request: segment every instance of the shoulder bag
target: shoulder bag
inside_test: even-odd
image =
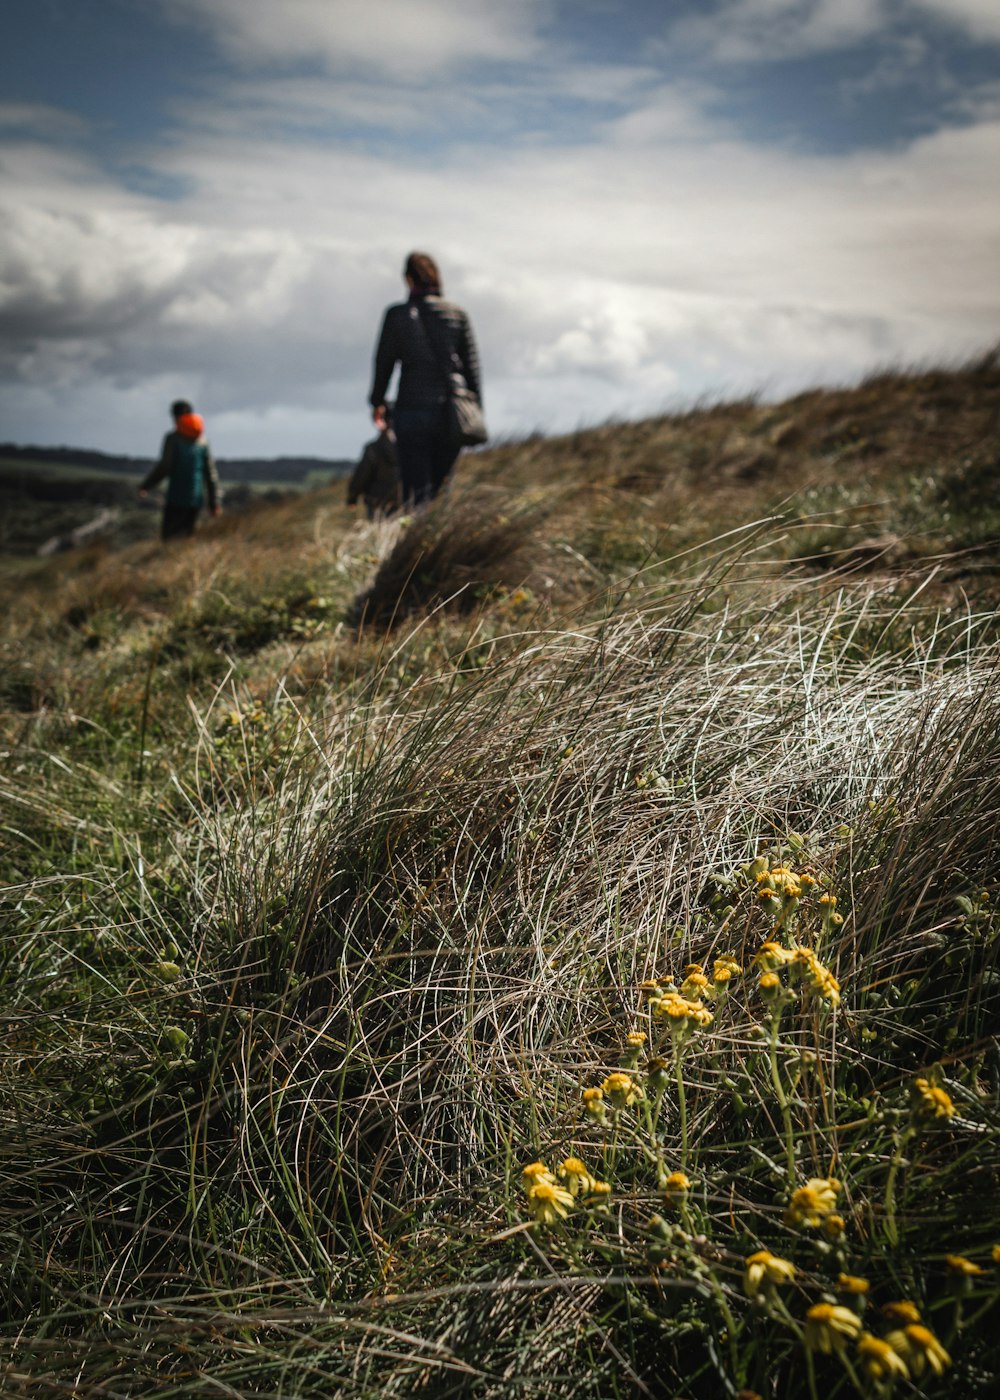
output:
[[[446,383],[448,395],[447,404],[449,437],[459,448],[483,445],[488,438],[482,406],[478,397],[466,382],[458,356],[452,350],[446,360],[440,341],[429,324],[433,318],[418,299],[416,306],[427,338]]]

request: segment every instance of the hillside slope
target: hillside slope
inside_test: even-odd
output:
[[[476,1397],[993,1395],[1000,1373],[996,1323],[1000,1286],[1000,915],[1000,697],[996,687],[1000,371],[993,359],[965,370],[894,376],[769,407],[747,402],[498,447],[463,462],[452,496],[415,521],[357,522],[332,488],[216,523],[169,551],[147,544],[9,565],[0,657],[2,952],[3,1392],[15,1396]]]

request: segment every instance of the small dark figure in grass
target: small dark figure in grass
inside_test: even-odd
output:
[[[144,498],[152,486],[167,478],[168,483],[163,515],[161,534],[163,540],[193,535],[198,514],[206,502],[211,515],[218,516],[221,510],[218,476],[210,448],[204,434],[204,421],[187,400],[177,400],[170,407],[176,428],[164,437],[159,461],[143,481],[137,494]]]
[[[360,497],[364,499],[369,521],[378,514],[387,515],[399,508],[401,496],[400,479],[395,434],[391,425],[390,405],[384,405],[384,423],[378,436],[367,443],[348,483],[347,504],[354,507]]]

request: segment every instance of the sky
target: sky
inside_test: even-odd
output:
[[[811,386],[851,383],[882,367],[961,362],[1000,341],[1000,2],[992,0],[4,0],[5,43],[0,50],[0,440],[153,455],[174,398],[189,397],[205,415],[216,456],[354,456],[371,431],[367,405],[374,343],[385,306],[404,297],[401,266],[411,248],[433,253],[449,295],[469,311],[481,352],[487,420],[498,438],[637,417],[751,392],[773,399]]]

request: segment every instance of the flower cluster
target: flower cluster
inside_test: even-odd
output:
[[[610,1195],[610,1185],[594,1177],[579,1158],[568,1157],[557,1168],[558,1176],[550,1171],[544,1162],[538,1161],[528,1164],[522,1171],[522,1179],[527,1196],[529,1213],[536,1222],[544,1226],[554,1225],[566,1218],[579,1200],[585,1199],[594,1204]]]
[[[744,1290],[749,1297],[759,1297],[777,1286],[794,1282],[796,1271],[794,1264],[763,1249],[756,1252],[748,1257],[745,1262],[744,1279]]]
[[[785,1213],[785,1224],[796,1227],[804,1225],[814,1228],[822,1226],[827,1219],[834,1215],[841,1186],[840,1182],[832,1178],[814,1178],[794,1191]]]
[[[943,1089],[931,1083],[926,1077],[916,1077],[911,1086],[911,1112],[914,1119],[926,1119],[951,1118],[955,1113],[955,1106],[949,1094]]]
[[[780,994],[783,988],[778,971],[787,969],[790,982],[798,982],[807,991],[834,1007],[840,1004],[840,984],[834,975],[820,960],[812,949],[799,945],[787,948],[772,939],[763,944],[753,959],[761,973],[759,987],[766,998],[770,999]]]

